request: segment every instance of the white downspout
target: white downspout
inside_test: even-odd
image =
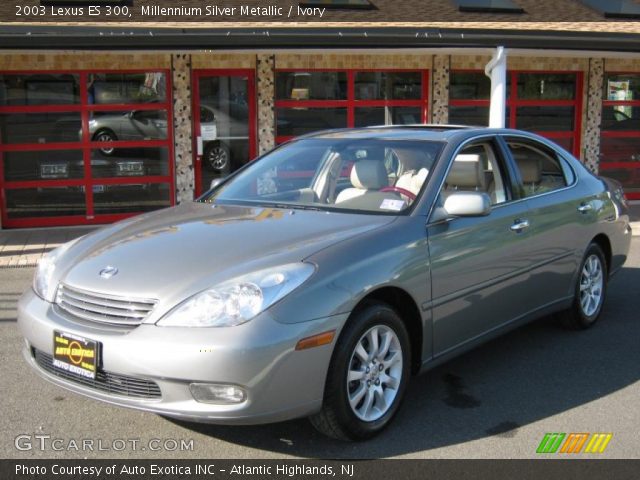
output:
[[[507,56],[504,47],[498,46],[492,59],[485,67],[485,73],[491,80],[491,94],[490,103],[489,128],[505,128],[506,97],[507,75]]]

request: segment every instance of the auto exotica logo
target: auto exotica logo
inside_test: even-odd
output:
[[[603,453],[606,449],[613,435],[612,433],[568,433],[546,433],[543,438],[538,447],[535,453],[542,454],[564,453],[569,454],[587,453],[594,454]]]

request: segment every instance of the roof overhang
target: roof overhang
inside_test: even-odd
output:
[[[501,46],[520,49],[577,50],[627,52],[640,52],[640,33],[621,33],[577,31],[474,28],[421,28],[409,26],[375,27],[371,28],[337,27],[308,27],[303,28],[285,27],[259,29],[255,28],[149,28],[137,25],[133,28],[101,26],[83,26],[9,25],[0,25],[0,43],[5,50],[49,50],[53,48],[63,50],[202,50],[303,49],[328,48],[339,49],[476,48],[490,48]]]

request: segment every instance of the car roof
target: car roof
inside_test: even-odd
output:
[[[459,141],[479,135],[515,134],[535,137],[528,132],[510,129],[502,129],[483,127],[474,127],[458,125],[417,124],[419,125],[385,126],[376,126],[359,128],[339,129],[326,130],[305,135],[297,138],[303,138],[350,139],[358,140],[363,139],[412,140],[445,141]]]

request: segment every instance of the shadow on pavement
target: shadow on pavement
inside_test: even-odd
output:
[[[638,310],[637,287],[640,282],[640,269],[624,268],[611,282],[607,300],[600,322],[590,330],[577,332],[563,330],[549,318],[527,325],[414,379],[409,387],[403,407],[390,427],[380,436],[364,443],[343,443],[328,439],[317,433],[305,419],[263,426],[219,426],[172,421],[186,428],[233,443],[253,448],[304,457],[341,458],[376,458],[400,455],[452,445],[494,435],[510,438],[517,435],[519,427],[596,400],[640,380],[640,324],[635,316]]]

